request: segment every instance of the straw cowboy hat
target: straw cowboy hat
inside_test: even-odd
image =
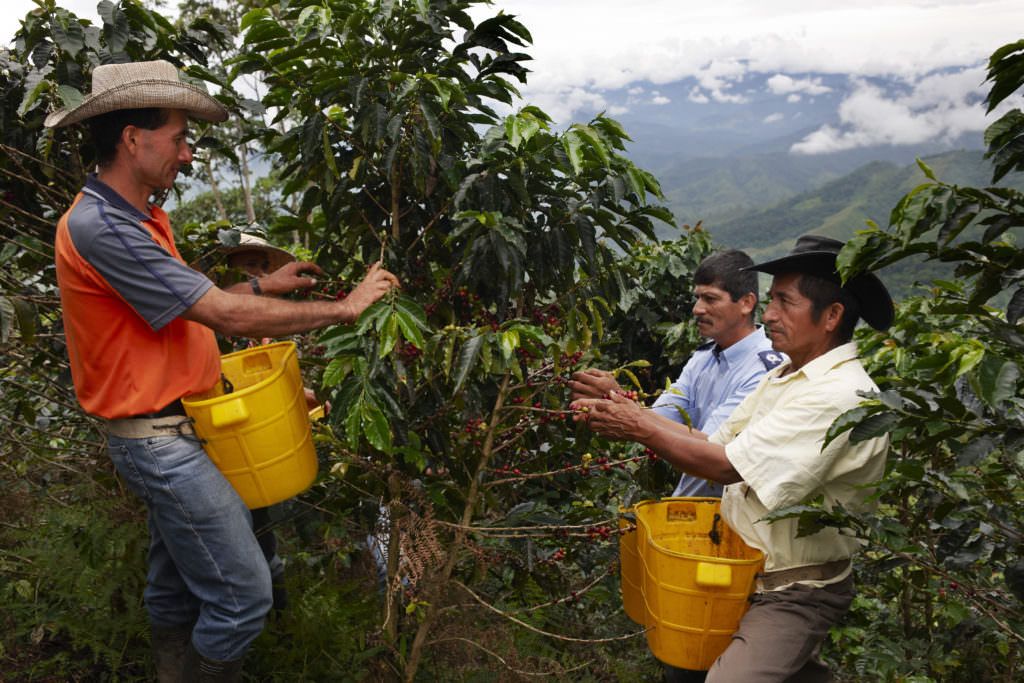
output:
[[[786,256],[744,268],[774,275],[785,273],[802,273],[816,276],[839,284],[857,299],[860,307],[860,317],[875,329],[886,330],[894,321],[894,304],[885,286],[878,277],[871,273],[861,273],[843,284],[836,268],[836,256],[844,245],[841,241],[817,235],[804,235],[799,237],[792,251]]]
[[[221,251],[228,257],[234,254],[252,251],[259,251],[265,254],[269,263],[268,272],[273,272],[287,263],[295,261],[296,257],[286,250],[273,246],[263,239],[257,236],[241,232],[239,245],[234,247],[222,247]]]
[[[44,126],[54,128],[67,126],[89,118],[116,110],[146,108],[165,108],[186,110],[190,117],[218,123],[227,119],[229,113],[225,107],[199,87],[181,81],[178,69],[172,64],[163,60],[101,65],[92,70],[92,90],[78,106],[53,112],[47,116]]]

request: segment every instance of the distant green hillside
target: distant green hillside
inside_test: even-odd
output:
[[[827,157],[797,157],[784,152],[740,158],[695,159],[657,171],[669,206],[680,221],[691,224],[712,219],[723,221],[748,215],[752,209],[772,206],[810,188],[818,187],[829,180],[843,176],[856,166],[843,159]]]
[[[743,249],[757,260],[781,255],[789,250],[797,236],[811,232],[847,240],[870,219],[883,226],[887,225],[890,212],[902,196],[926,180],[916,164],[901,166],[885,162],[872,162],[843,177],[828,182],[817,189],[804,192],[764,210],[752,212],[726,220],[706,220],[704,224],[719,245]],[[964,186],[988,186],[991,180],[991,166],[980,151],[956,151],[923,158],[942,181]],[[927,281],[935,277],[947,276],[941,265],[918,262],[883,274],[890,287],[901,296],[909,292],[915,281]],[[1015,174],[1000,184],[1024,190],[1024,175]]]
[[[770,141],[719,157],[704,157],[680,156],[668,162],[647,152],[636,156],[635,161],[655,174],[661,183],[668,204],[680,223],[693,224],[700,220],[706,223],[723,224],[772,207],[799,194],[816,190],[831,181],[841,178],[873,161],[879,161],[905,165],[926,152],[905,147],[874,147],[813,156],[791,154],[789,150],[806,132]],[[663,237],[669,237],[667,228]]]

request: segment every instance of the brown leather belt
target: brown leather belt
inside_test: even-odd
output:
[[[187,417],[173,415],[168,417],[148,418],[124,418],[104,421],[108,433],[117,437],[133,439],[172,435],[187,436],[194,436],[195,433],[191,419]]]
[[[757,591],[771,591],[793,583],[805,581],[828,581],[842,575],[850,566],[850,558],[827,562],[820,564],[761,573],[757,575]]]

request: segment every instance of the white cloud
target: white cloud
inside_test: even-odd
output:
[[[820,154],[873,145],[911,145],[933,140],[954,140],[964,133],[981,132],[992,120],[986,116],[978,86],[984,78],[984,68],[976,67],[952,73],[932,74],[909,83],[906,92],[892,96],[867,80],[856,80],[852,93],[843,100],[838,109],[839,126],[825,125],[791,147],[791,151],[798,154]]]
[[[589,91],[583,88],[576,87],[567,89],[558,94],[558,98],[544,103],[542,107],[556,122],[571,120],[574,112],[583,109],[590,111],[601,111],[609,108],[608,102],[601,94]]]
[[[808,78],[796,79],[784,74],[776,74],[767,80],[766,84],[771,92],[778,95],[787,94],[805,93],[809,95],[818,95],[830,92],[832,89],[822,84],[820,78]]]
[[[845,0],[842,4],[801,0],[726,0],[699,4],[669,0],[635,0],[626,6],[618,0],[495,0],[493,7],[480,8],[480,17],[498,10],[515,15],[534,35],[530,82],[523,90],[525,98],[544,107],[559,99],[566,88],[578,87],[593,92],[632,87],[644,82],[660,85],[694,77],[702,88],[688,99],[743,104],[748,99],[736,89],[747,72],[785,76],[797,90],[779,94],[813,96],[826,86],[800,74],[845,74],[913,79],[946,68],[982,64],[996,47],[1019,39],[1024,19],[1024,4],[1019,0]]]
[[[628,107],[616,105],[612,105],[607,111],[608,115],[613,117],[620,116],[629,112],[630,110]]]
[[[528,84],[522,88],[524,100],[538,105],[560,122],[570,121],[578,111],[608,110],[620,113],[669,98],[651,89],[690,78],[696,83],[685,97],[690,103],[748,103],[749,73],[770,75],[767,88],[793,105],[829,92],[819,74],[846,74],[859,79],[855,91],[842,102],[835,125],[817,130],[793,147],[796,152],[813,153],[865,144],[893,144],[981,130],[986,125],[978,98],[986,89],[979,68],[995,48],[1019,39],[1024,20],[1024,3],[1019,0],[845,0],[841,3],[800,0],[719,0],[714,3],[692,3],[675,0],[563,0],[494,0],[493,5],[474,6],[472,15],[479,20],[500,11],[516,16],[533,34],[534,44],[524,49],[534,57]],[[34,0],[5,0],[0,19],[0,43],[8,42],[26,12],[35,8]],[[58,4],[97,24],[96,0],[58,0]],[[872,77],[902,80],[908,87],[901,95],[885,94],[870,85]],[[625,88],[629,97],[612,105],[606,92]],[[951,75],[934,75],[950,68],[959,70]],[[177,11],[170,7],[162,11],[173,16]],[[801,115],[793,106],[791,117]]]
[[[740,104],[747,101],[746,97],[741,94],[729,92],[747,73],[747,65],[740,60],[736,59],[723,59],[712,61],[699,70],[695,75],[701,87],[708,92],[711,99],[719,102]]]
[[[710,102],[709,98],[701,92],[699,88],[693,87],[688,95],[688,100],[695,103],[700,104],[706,104]]]
[[[652,94],[651,104],[658,105],[666,105],[670,103],[671,99],[655,91]]]
[[[779,122],[785,118],[783,114],[777,112],[767,116],[763,119],[763,123],[768,124]]]

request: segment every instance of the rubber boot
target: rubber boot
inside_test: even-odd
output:
[[[151,627],[151,642],[158,683],[183,683],[182,672],[185,654],[190,643],[192,624],[183,626],[171,627]]]
[[[280,612],[286,610],[289,603],[287,591],[283,576],[272,578],[272,592],[273,604],[272,609],[276,612]]]
[[[199,654],[189,642],[185,653],[182,683],[239,683],[242,679],[242,658],[228,661],[218,661],[207,658]]]

